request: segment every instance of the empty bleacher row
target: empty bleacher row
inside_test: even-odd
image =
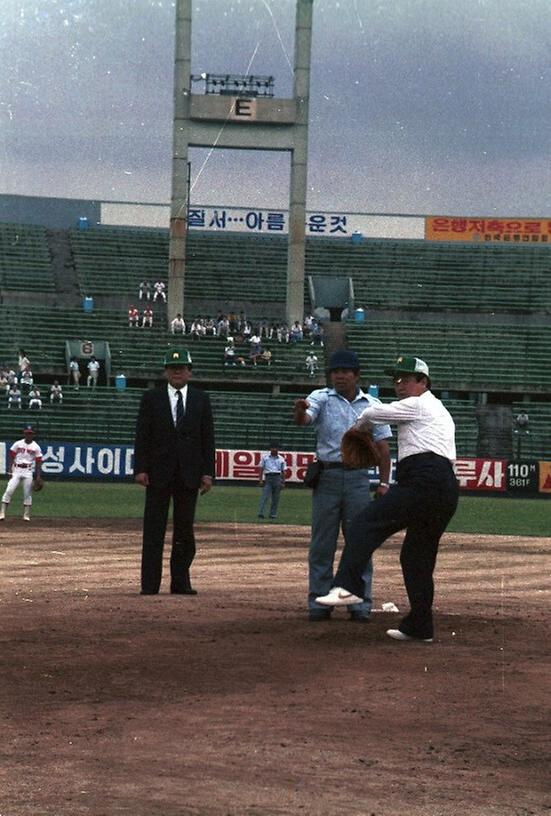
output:
[[[190,233],[187,240],[186,277],[186,297],[204,300],[215,299],[222,304],[229,301],[284,302],[286,285],[286,245],[284,241],[267,238],[260,241],[240,236]],[[97,230],[71,230],[70,237],[79,284],[83,293],[136,293],[141,280],[166,280],[168,265],[168,231],[107,229]]]
[[[551,325],[512,324],[483,321],[437,323],[404,319],[388,321],[368,319],[364,324],[350,324],[347,331],[349,343],[368,363],[369,370],[374,376],[381,375],[388,362],[399,354],[416,355],[430,362],[431,376],[436,387],[454,390],[501,391],[515,393],[548,393],[551,389],[551,368],[547,363],[551,354]]]
[[[53,292],[55,287],[51,255],[49,250],[45,228],[38,226],[11,224],[0,224],[0,290],[4,291],[15,290],[20,290],[28,292]]]
[[[551,247],[542,245],[483,245],[413,240],[369,239],[358,245],[345,240],[309,239],[306,244],[305,269],[307,276],[350,276],[354,284],[356,304],[368,309],[388,309],[475,312],[551,313]],[[190,232],[187,240],[186,297],[204,300],[274,302],[285,303],[287,245],[285,237]],[[82,293],[135,293],[140,279],[166,279],[168,263],[168,230],[144,230],[103,229],[71,232],[71,243]]]
[[[309,238],[306,244],[306,276],[327,275],[352,277],[357,304],[370,309],[551,313],[551,247],[543,245],[462,244],[458,242],[433,242],[418,240],[369,239],[358,244],[342,239]],[[285,236],[261,236],[190,231],[187,238],[186,298],[232,302],[284,303],[286,287],[287,241]],[[141,279],[166,279],[168,266],[168,230],[117,228],[103,228],[69,231],[74,268],[82,294],[123,294],[134,297]],[[52,261],[45,228],[25,225],[1,224],[0,229],[0,267],[2,287],[5,291],[53,291]]]
[[[306,260],[310,274],[334,274],[336,270],[353,278],[356,304],[369,309],[387,309],[474,312],[551,312],[551,247],[544,245],[510,245],[408,240],[370,239],[359,245],[344,241],[318,239],[308,242]]]

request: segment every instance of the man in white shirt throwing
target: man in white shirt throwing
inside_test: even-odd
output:
[[[397,424],[398,428],[398,452],[397,481],[386,494],[370,504],[356,516],[350,527],[333,587],[327,595],[316,598],[317,603],[327,606],[351,605],[360,601],[363,593],[362,574],[371,555],[388,537],[401,530],[406,530],[400,558],[404,580],[410,604],[410,611],[401,622],[399,628],[386,630],[389,637],[401,641],[416,640],[432,643],[433,635],[432,607],[434,591],[433,575],[440,539],[457,508],[458,485],[453,468],[455,457],[455,427],[452,417],[442,403],[430,392],[431,382],[427,364],[419,358],[400,356],[393,367],[384,371],[393,378],[397,398],[395,402],[370,406],[363,411],[354,427],[365,430],[377,423]]]

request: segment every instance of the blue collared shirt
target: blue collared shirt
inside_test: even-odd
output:
[[[276,473],[284,473],[286,466],[285,460],[280,455],[274,456],[269,453],[262,456],[261,463],[261,467],[264,475]]]
[[[307,398],[309,405],[307,412],[311,419],[310,425],[316,430],[317,443],[316,447],[318,459],[327,462],[338,462],[342,461],[340,446],[343,434],[355,423],[362,412],[369,406],[381,404],[380,400],[358,389],[356,396],[351,402],[337,393],[335,389],[326,387],[312,392]],[[376,442],[393,437],[389,425],[375,425],[372,429],[373,438]]]

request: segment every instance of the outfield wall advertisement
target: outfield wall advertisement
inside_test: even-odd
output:
[[[71,443],[56,442],[52,443],[41,443],[43,458],[42,470],[45,477],[67,480],[98,480],[115,481],[130,480],[133,476],[133,446],[83,445]],[[551,462],[532,460],[517,460],[474,458],[461,458],[456,461],[455,470],[461,490],[470,492],[526,495],[543,494],[551,495]],[[218,449],[216,453],[216,476],[219,481],[257,482],[259,475],[259,466],[264,451]],[[307,466],[315,457],[314,452],[280,452],[287,464],[286,480],[291,483],[299,483],[303,480]],[[7,472],[9,443],[0,443],[0,475]],[[372,469],[372,480],[375,486],[378,481],[377,469]],[[393,462],[393,480],[397,463]]]

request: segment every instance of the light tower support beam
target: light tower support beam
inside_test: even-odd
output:
[[[184,314],[186,243],[188,224],[189,190],[188,157],[189,147],[226,148],[285,151],[291,153],[286,305],[286,315],[289,322],[303,319],[304,299],[304,275],[310,61],[313,0],[297,0],[295,32],[294,98],[246,97],[242,93],[218,95],[214,94],[197,95],[191,94],[191,52],[192,0],[176,0],[176,26],[172,184],[169,251],[168,320],[172,320],[178,312]]]

